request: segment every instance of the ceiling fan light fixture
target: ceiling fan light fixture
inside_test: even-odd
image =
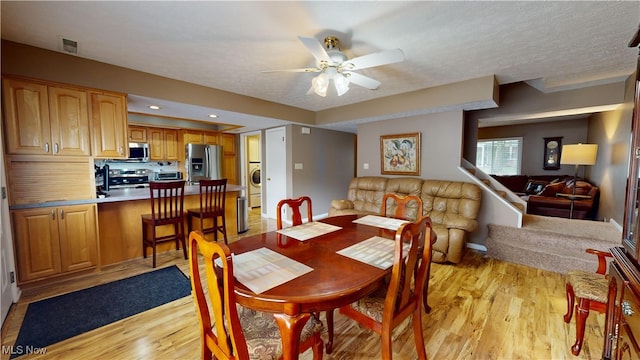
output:
[[[315,93],[320,96],[325,97],[326,95],[329,84],[329,79],[327,75],[324,72],[312,79],[312,86],[314,90]]]
[[[336,74],[333,79],[335,88],[339,97],[346,93],[349,89],[349,79],[343,74]]]

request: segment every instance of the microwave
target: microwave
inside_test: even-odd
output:
[[[149,162],[149,143],[129,143],[129,155],[128,160],[132,162]]]

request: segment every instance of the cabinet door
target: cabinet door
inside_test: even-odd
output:
[[[171,129],[165,129],[164,132],[165,154],[165,160],[172,160],[176,161],[179,160],[179,150],[178,131]]]
[[[190,144],[188,143],[199,144],[203,144],[203,135],[202,131],[188,130],[184,130],[183,133],[183,138],[184,144]]]
[[[236,135],[232,134],[220,133],[219,136],[220,141],[220,145],[222,145],[224,155],[235,155],[236,153]]]
[[[204,135],[204,143],[206,144],[217,145],[219,142],[219,136],[217,132],[205,132]]]
[[[78,205],[61,207],[57,209],[59,226],[61,270],[64,272],[84,269],[96,266],[97,262],[97,241],[98,237],[97,230],[97,205]]]
[[[91,156],[89,133],[89,124],[87,92],[74,89],[58,87],[48,87],[49,107],[49,111],[51,127],[51,136],[53,144],[52,155]]]
[[[145,127],[137,126],[129,126],[128,129],[128,135],[129,141],[134,142],[141,142],[146,143],[147,141],[147,130]]]
[[[41,209],[18,210],[12,212],[14,228],[14,238],[16,249],[19,282],[25,282],[61,273],[60,248],[58,233],[57,213],[55,208],[39,208]]]
[[[150,128],[147,132],[149,142],[150,152],[150,160],[164,160],[164,142],[163,131],[162,129]]]
[[[126,100],[124,95],[97,93],[90,94],[93,136],[93,156],[99,158],[107,158],[118,159],[127,157],[127,127]]]
[[[26,81],[4,78],[3,83],[3,101],[5,128],[5,138],[8,154],[51,154],[51,130],[50,126],[47,89],[45,85]]]

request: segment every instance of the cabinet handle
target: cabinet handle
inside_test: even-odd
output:
[[[51,220],[55,220],[55,210],[51,210],[50,214],[51,216]]]
[[[59,148],[58,143],[55,143],[54,146],[54,154],[57,154],[59,152]]]
[[[634,313],[630,304],[627,300],[624,300],[621,305],[623,314],[627,316],[632,316]]]
[[[59,209],[59,216],[60,220],[63,220],[64,218],[64,211],[63,209]]]
[[[44,149],[46,153],[49,153],[49,143],[47,143],[49,142],[45,143]]]
[[[119,147],[119,151],[118,149],[119,152],[119,155],[123,155],[123,147]]]

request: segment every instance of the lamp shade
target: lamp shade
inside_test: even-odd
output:
[[[560,163],[570,165],[594,165],[596,161],[598,145],[596,144],[570,144],[568,145],[563,145],[562,150]]]

